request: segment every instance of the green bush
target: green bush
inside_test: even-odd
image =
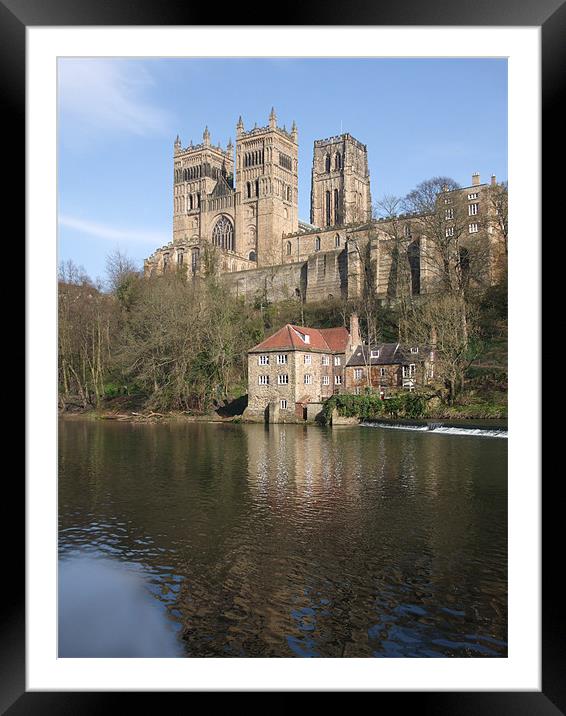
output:
[[[333,409],[337,409],[339,415],[343,417],[356,417],[362,420],[369,420],[376,419],[384,415],[395,418],[402,416],[413,419],[422,417],[425,413],[426,403],[426,396],[415,393],[402,393],[382,400],[378,394],[367,392],[362,395],[341,394],[333,396],[326,401],[321,412],[320,421],[324,424],[330,424]]]

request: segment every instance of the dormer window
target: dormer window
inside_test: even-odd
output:
[[[419,351],[418,347],[411,347],[410,352],[413,354],[419,353],[417,352]]]
[[[379,349],[372,349],[370,353],[370,357],[373,358],[378,358],[379,356]]]
[[[310,342],[310,336],[299,331],[295,329],[295,333],[296,333],[305,344],[309,344]]]

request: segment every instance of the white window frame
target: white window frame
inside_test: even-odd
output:
[[[258,384],[261,385],[269,385],[269,375],[268,375],[263,374],[258,376]]]
[[[281,399],[280,402],[280,409],[287,409],[288,404],[286,399]]]
[[[340,366],[341,364],[341,357],[339,356],[335,356],[334,359],[334,366]]]
[[[478,199],[479,195],[478,191],[473,193],[469,193],[467,197],[469,201],[470,200]]]
[[[479,230],[478,225],[477,223],[470,223],[469,226],[469,233],[478,233]]]
[[[321,364],[325,366],[327,366],[330,364],[329,357],[325,355],[323,355],[321,359]]]
[[[450,220],[454,218],[454,212],[452,208],[448,208],[450,209],[445,209],[445,219]]]
[[[288,363],[288,358],[287,354],[278,354],[277,357],[277,364],[279,365],[283,365]]]
[[[260,355],[258,358],[258,365],[269,365],[269,356],[267,355]]]
[[[380,353],[379,349],[375,350],[370,350],[370,359],[373,358],[378,358]]]
[[[383,367],[381,367],[380,370],[380,377],[385,377],[386,375],[386,369]]]
[[[417,354],[419,351],[418,347],[412,347],[411,346],[410,351],[412,354]]]
[[[476,202],[477,203],[472,203],[468,205],[469,216],[473,216],[478,214],[479,206],[480,205]]]
[[[448,237],[454,236],[454,227],[447,227],[445,231],[445,236]]]
[[[361,368],[355,368],[354,371],[354,378],[355,380],[359,380],[363,379],[364,375],[363,374],[363,369]]]
[[[312,374],[304,374],[304,384],[306,385],[310,385],[313,383]]]
[[[323,376],[322,379],[322,384],[327,386],[328,385],[330,384],[329,376]]]
[[[311,365],[312,363],[312,356],[309,354],[305,355],[304,356],[304,364],[307,365]]]
[[[342,385],[342,376],[340,375],[335,375],[335,382],[334,380],[335,385]]]
[[[289,382],[289,378],[288,374],[279,374],[278,377],[278,385],[287,385]]]

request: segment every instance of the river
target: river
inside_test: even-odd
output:
[[[151,425],[109,421],[61,420],[59,426],[59,656],[312,657],[507,657],[507,439],[485,435],[384,428],[373,426],[322,428],[317,426],[172,423]]]

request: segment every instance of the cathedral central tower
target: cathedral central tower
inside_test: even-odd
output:
[[[319,228],[365,223],[371,219],[371,199],[367,152],[367,147],[349,134],[314,141],[311,196],[311,223]]]

